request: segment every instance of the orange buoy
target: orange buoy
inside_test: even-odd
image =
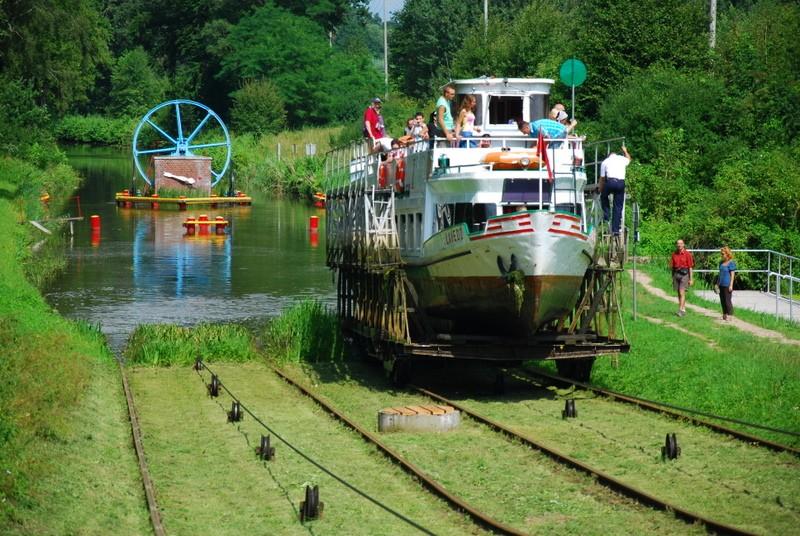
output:
[[[405,172],[405,162],[403,158],[396,160],[395,181],[395,188],[396,192],[401,192],[404,190]]]
[[[209,230],[210,226],[208,216],[203,214],[198,217],[199,233],[201,235],[205,235],[209,234]]]
[[[91,215],[90,218],[90,224],[92,231],[96,230],[99,232],[101,225],[100,216],[98,215]]]
[[[227,223],[222,216],[216,216],[215,221],[216,222],[215,227],[215,232],[217,235],[221,235],[225,234],[225,230]]]
[[[532,167],[538,166],[540,162],[540,158],[536,150],[526,150],[507,151],[499,151],[487,153],[483,159],[483,163],[492,164],[494,169],[528,169]]]
[[[180,211],[184,211],[187,210],[187,204],[185,201],[183,202],[179,202],[179,209]],[[184,200],[186,199],[186,196],[181,196],[183,195],[179,196],[179,200]]]
[[[310,228],[311,231],[315,231],[318,230],[319,220],[318,216],[311,216],[309,220],[309,224]]]
[[[186,218],[185,222],[183,224],[186,230],[186,234],[189,235],[194,235],[195,233],[195,223],[193,219],[191,218]]]
[[[154,202],[151,203],[151,208],[154,210],[158,210],[159,208],[159,203],[154,201]],[[150,197],[157,198],[160,196],[156,193],[155,193]]]
[[[387,165],[385,162],[380,164],[378,172],[378,184],[380,188],[385,188],[387,183]]]

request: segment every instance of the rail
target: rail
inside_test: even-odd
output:
[[[764,274],[765,278],[764,292],[775,297],[775,318],[780,317],[780,307],[782,303],[788,305],[789,317],[790,321],[800,320],[800,300],[795,299],[795,289],[800,290],[800,273],[795,273],[800,265],[800,258],[772,250],[766,249],[732,249],[731,252],[749,255],[762,256],[761,267],[766,263],[766,268],[748,269],[737,268],[736,273]],[[700,261],[705,267],[710,261],[710,255],[719,253],[719,249],[688,249],[694,254],[699,254]],[[716,268],[698,268],[693,272],[702,273],[718,273]]]

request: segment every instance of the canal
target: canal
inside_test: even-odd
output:
[[[64,316],[99,324],[115,350],[120,350],[134,328],[141,323],[172,323],[187,325],[203,322],[221,322],[263,318],[279,314],[285,307],[305,298],[313,298],[332,306],[336,303],[331,274],[325,264],[323,211],[299,202],[273,200],[254,191],[252,207],[190,208],[184,212],[166,206],[156,211],[143,208],[118,208],[114,201],[114,193],[130,187],[132,172],[130,153],[119,150],[91,148],[69,148],[67,152],[71,165],[86,178],[77,194],[85,221],[76,223],[74,236],[67,238],[67,268],[45,291],[47,301]],[[184,236],[183,220],[188,216],[223,216],[232,223],[225,236]],[[88,216],[93,214],[101,216],[101,231],[99,239],[91,233]],[[309,234],[308,221],[311,215],[320,215],[319,236]],[[70,215],[77,215],[78,198],[70,203]]]

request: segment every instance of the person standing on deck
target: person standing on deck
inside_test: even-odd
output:
[[[673,289],[678,292],[679,309],[676,315],[682,318],[686,314],[685,310],[686,292],[687,288],[693,285],[693,274],[694,260],[692,254],[685,249],[684,241],[681,239],[676,240],[676,250],[672,255],[670,261],[670,266],[673,276]]]
[[[726,320],[734,316],[732,302],[733,285],[735,277],[735,272],[737,268],[731,249],[725,245],[720,251],[722,257],[722,261],[719,265],[719,274],[718,283],[720,300],[723,314],[722,319]]]
[[[626,169],[632,159],[624,143],[621,148],[623,156],[613,152],[601,163],[599,188],[601,193],[601,203],[605,221],[608,221],[610,208],[609,195],[614,194],[613,213],[611,219],[612,234],[619,237],[625,197],[625,185]]]
[[[449,84],[443,88],[443,95],[436,101],[436,125],[442,134],[447,140],[446,146],[451,146],[455,139],[454,126],[454,122],[451,109],[451,102],[455,96],[455,87]]]
[[[386,136],[383,119],[381,112],[382,102],[380,98],[375,97],[365,111],[363,116],[364,126],[363,132],[365,140],[367,141],[371,151],[378,141]]]

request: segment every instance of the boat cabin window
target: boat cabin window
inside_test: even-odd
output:
[[[497,207],[495,204],[465,203],[456,203],[453,207],[453,224],[459,224],[464,223],[468,225],[469,232],[481,231],[485,223],[489,218],[497,215]]]
[[[548,111],[548,95],[542,94],[530,95],[529,99],[530,113],[530,120],[532,121],[547,117]]]
[[[516,122],[516,120],[523,117],[523,96],[503,96],[491,95],[489,98],[489,123],[495,125],[505,125]]]

